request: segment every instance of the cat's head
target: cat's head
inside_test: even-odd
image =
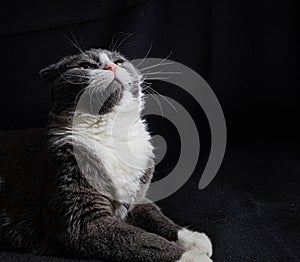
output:
[[[138,71],[129,60],[117,52],[112,52],[101,49],[92,49],[76,55],[66,57],[57,63],[51,65],[40,71],[42,78],[51,83],[52,111],[58,114],[72,110],[74,106],[83,92],[88,91],[90,95],[97,99],[97,101],[101,100],[101,108],[98,114],[104,114],[111,111],[116,104],[120,101],[123,95],[124,91],[129,91],[135,99],[140,99],[141,95],[140,85],[141,81],[141,76]]]

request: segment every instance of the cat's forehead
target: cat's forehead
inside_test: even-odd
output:
[[[64,58],[60,61],[60,65],[62,66],[70,64],[77,64],[81,62],[94,62],[98,64],[104,64],[110,61],[112,62],[116,60],[121,58],[126,61],[126,58],[119,53],[115,51],[111,51],[103,49],[91,49],[89,50],[76,55],[69,56]]]
[[[90,58],[97,62],[98,63],[104,63],[108,61],[112,61],[122,56],[117,52],[112,52],[107,50],[99,49],[92,49],[85,52],[84,55],[86,55]]]

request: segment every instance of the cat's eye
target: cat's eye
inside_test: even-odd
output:
[[[87,62],[83,62],[79,64],[78,63],[78,67],[83,70],[86,69],[96,69],[98,66],[95,64],[94,64]]]
[[[115,60],[114,63],[119,66],[123,65],[124,62],[126,62],[122,59],[117,59],[119,60]]]

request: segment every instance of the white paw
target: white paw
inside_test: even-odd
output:
[[[201,254],[198,253],[197,250],[189,250],[185,252],[177,262],[212,262],[212,261],[208,256]]]
[[[195,232],[185,229],[183,229],[178,232],[178,239],[176,242],[179,246],[186,250],[195,250],[199,253],[211,257],[212,255],[212,246],[211,242],[207,236],[203,233]]]

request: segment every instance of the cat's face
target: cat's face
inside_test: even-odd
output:
[[[92,49],[77,55],[64,58],[59,62],[41,70],[41,76],[47,81],[52,83],[51,93],[52,97],[52,111],[56,113],[68,112],[73,109],[75,104],[80,96],[84,91],[88,91],[91,96],[95,96],[98,100],[105,99],[101,102],[102,106],[98,113],[104,114],[110,111],[121,99],[124,91],[126,90],[132,93],[133,97],[139,99],[141,90],[140,85],[141,77],[137,69],[124,57],[118,53],[100,49]]]

